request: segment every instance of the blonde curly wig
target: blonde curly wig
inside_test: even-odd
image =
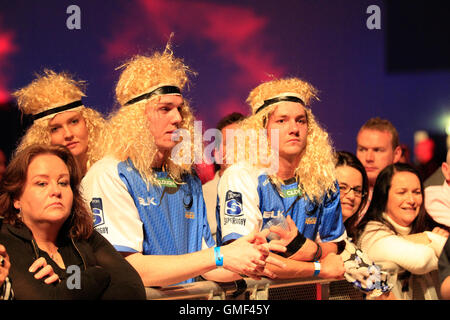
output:
[[[75,81],[67,72],[55,73],[54,71],[45,69],[43,75],[36,75],[36,79],[29,85],[13,93],[17,100],[19,109],[25,114],[34,115],[47,110],[79,100],[84,97],[85,81]],[[82,106],[67,111],[77,111],[84,117],[88,131],[88,144],[86,169],[89,169],[91,165],[102,156],[97,150],[98,146],[98,142],[101,138],[104,127],[105,121],[100,113],[90,108]],[[33,144],[40,143],[51,145],[51,141],[49,123],[56,114],[53,114],[34,121],[21,140],[16,150],[16,153]]]
[[[305,152],[295,170],[295,176],[303,192],[313,201],[320,201],[327,193],[336,191],[335,181],[334,154],[331,141],[327,133],[317,122],[309,107],[314,100],[318,100],[317,91],[311,84],[296,78],[288,78],[269,81],[262,84],[251,91],[247,99],[247,103],[251,106],[252,115],[242,122],[242,127],[244,130],[248,129],[259,130],[265,128],[270,115],[274,112],[278,104],[273,104],[268,106],[256,113],[266,100],[281,96],[294,96],[300,98],[305,104],[304,108],[307,116],[308,132]],[[272,179],[279,188],[281,182],[274,174]],[[249,146],[248,151],[257,150],[255,146]]]
[[[127,105],[130,100],[164,85],[176,86],[181,90],[189,81],[188,74],[196,74],[190,70],[188,66],[184,65],[183,60],[174,57],[168,44],[163,53],[157,52],[150,56],[136,55],[119,68],[124,68],[116,86],[116,97],[121,107],[109,118],[106,132],[104,149],[106,155],[111,155],[121,161],[131,160],[134,166],[145,180],[153,184],[158,184],[152,168],[152,164],[158,151],[149,129],[152,124],[148,122],[145,111],[149,98]],[[191,173],[191,163],[177,164],[169,157],[164,166],[176,183],[181,183],[183,173]],[[194,132],[194,117],[186,100],[185,99],[180,111],[182,119],[179,129],[187,129],[192,137]],[[192,141],[187,141],[188,147],[192,154],[194,147]],[[150,98],[150,100],[162,97],[157,95]]]

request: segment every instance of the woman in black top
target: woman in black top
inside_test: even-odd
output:
[[[56,146],[32,145],[16,155],[8,167],[0,188],[0,211],[5,219],[0,235],[0,242],[7,248],[11,264],[9,274],[16,299],[145,299],[145,289],[139,275],[125,259],[113,248],[111,244],[93,229],[93,219],[80,194],[78,188],[81,178],[80,171],[74,158],[65,147]],[[34,273],[28,268],[39,258],[44,269],[47,263],[59,278],[51,284],[47,284],[44,279],[36,279]]]

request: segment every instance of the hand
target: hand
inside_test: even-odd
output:
[[[277,259],[269,256],[270,250],[285,251],[286,248],[278,244],[267,243],[265,238],[270,230],[267,230],[259,233],[255,230],[250,234],[240,238],[227,245],[223,246],[221,250],[224,257],[224,268],[236,273],[245,275],[258,280],[263,276],[274,277],[276,276],[266,268],[266,262],[276,265],[280,267],[285,267],[284,263]]]
[[[444,229],[439,227],[435,227],[432,231],[432,232],[440,235],[447,238],[449,237],[449,233],[448,231]]]
[[[275,233],[281,238],[277,240],[272,240],[271,242],[275,241],[275,243],[280,244],[284,246],[286,246],[296,237],[298,232],[298,228],[296,227],[295,223],[289,215],[286,217],[286,221],[288,225],[288,230],[287,230],[280,226],[274,226],[270,227],[269,231]]]
[[[341,257],[342,256],[337,255],[334,253],[329,253],[324,259],[320,261],[321,263],[321,270],[319,274],[319,277],[326,279],[342,279],[344,276],[345,270],[343,261]]]
[[[29,269],[29,272],[36,273],[34,276],[37,279],[41,279],[45,277],[48,277],[43,281],[47,284],[49,284],[60,281],[59,277],[54,271],[51,265],[48,265],[45,258],[41,257],[36,260],[32,264]],[[37,270],[41,268],[43,268],[41,270],[37,271]]]
[[[9,257],[4,246],[2,245],[0,245],[0,287],[2,286],[5,280],[9,273],[10,266],[10,262]]]

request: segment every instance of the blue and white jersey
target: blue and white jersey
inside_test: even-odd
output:
[[[191,175],[186,175],[184,179],[185,184],[177,185],[168,176],[166,172],[157,172],[157,178],[162,186],[147,185],[133,165],[131,161],[125,161],[121,162],[111,157],[106,157],[95,163],[83,179],[82,184],[83,195],[90,206],[94,216],[94,225],[97,231],[107,238],[116,249],[121,252],[140,252],[145,255],[180,255],[198,251],[215,245],[208,223],[200,179]],[[185,282],[192,282],[191,279]]]
[[[239,163],[229,167],[222,176],[219,183],[217,211],[216,211],[218,223],[217,238],[218,246],[227,241],[237,239],[252,232],[256,228],[260,231],[268,221],[281,215],[290,215],[301,233],[306,237],[314,241],[333,242],[344,240],[346,236],[345,228],[343,224],[339,193],[339,189],[330,196],[326,196],[322,202],[317,204],[310,201],[299,192],[297,182],[282,184],[280,192],[276,189],[263,169],[256,169],[245,163]]]

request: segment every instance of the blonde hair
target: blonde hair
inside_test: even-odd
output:
[[[299,188],[312,200],[317,202],[321,200],[327,193],[336,191],[335,181],[334,152],[331,141],[326,131],[319,125],[311,111],[308,107],[314,100],[319,100],[317,94],[317,89],[310,84],[297,78],[288,78],[269,81],[260,85],[251,91],[247,99],[253,114],[242,122],[242,129],[265,129],[269,116],[276,110],[276,104],[270,105],[256,113],[260,106],[264,104],[264,101],[282,95],[293,95],[298,96],[303,100],[307,117],[308,131],[307,136],[306,149],[295,171],[295,177],[299,184]],[[271,178],[279,188],[281,182],[274,174]],[[256,149],[250,146],[247,152]]]
[[[23,113],[33,115],[80,99],[85,96],[84,91],[85,85],[85,81],[76,81],[67,72],[57,73],[51,70],[45,69],[43,75],[36,75],[36,79],[29,85],[13,93],[17,100],[19,108]],[[92,164],[100,158],[100,154],[97,150],[99,141],[104,127],[105,121],[100,113],[90,108],[84,107],[72,110],[79,112],[85,120],[88,133],[88,145],[86,169],[89,169]],[[51,140],[49,126],[52,117],[45,117],[34,122],[27,131],[16,149],[16,153],[21,151],[33,144],[42,144],[51,145]]]
[[[149,99],[145,99],[130,105],[124,106],[130,100],[151,90],[160,85],[169,85],[176,86],[181,89],[189,82],[188,73],[195,74],[183,62],[183,60],[174,57],[168,44],[163,53],[157,52],[150,56],[136,55],[119,68],[125,68],[119,78],[116,88],[116,97],[121,106],[116,112],[112,114],[108,121],[105,139],[105,154],[113,156],[121,161],[131,160],[134,166],[139,172],[145,181],[158,185],[152,166],[156,154],[158,149],[149,130],[150,124],[144,112]],[[177,164],[169,157],[164,165],[169,174],[177,183],[181,183],[183,173],[191,173],[191,163],[183,164]],[[180,111],[182,119],[179,129],[187,129],[193,138],[194,126],[194,117],[185,99]],[[193,153],[193,144],[191,140],[188,147]]]

